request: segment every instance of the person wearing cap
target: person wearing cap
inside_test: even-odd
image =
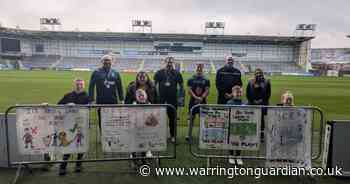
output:
[[[241,74],[240,70],[239,70],[233,66],[234,64],[234,60],[232,56],[228,56],[225,60],[226,65],[218,70],[217,69],[216,78],[216,85],[218,96],[217,103],[220,104],[226,104],[228,100],[232,99],[232,92],[231,94],[232,87],[238,85],[238,86],[242,86]]]
[[[263,105],[265,106],[269,105],[269,100],[271,96],[271,83],[269,79],[265,79],[262,69],[258,68],[255,71],[255,73],[254,78],[249,80],[246,90],[246,95],[248,100],[248,104],[251,105]],[[264,131],[265,121],[264,116],[267,115],[267,108],[262,108],[261,127],[261,137],[262,143],[264,140]]]
[[[122,80],[120,74],[115,70],[111,68],[113,57],[110,55],[105,55],[101,58],[101,62],[103,66],[97,69],[92,73],[89,85],[89,96],[90,102],[95,101],[95,87],[96,89],[96,104],[118,104],[118,96],[120,102],[123,103],[124,97],[123,93]],[[101,116],[100,109],[98,111],[99,126],[101,130]]]
[[[85,83],[83,79],[78,79],[74,80],[74,87],[73,91],[66,94],[63,97],[58,103],[60,105],[66,104],[70,105],[81,104],[79,105],[84,105],[89,103],[89,97],[87,93],[86,91],[85,93]],[[60,177],[61,176],[66,174],[66,170],[67,162],[65,162],[60,164],[59,173]],[[81,172],[82,168],[82,163],[80,162],[76,162],[75,172]],[[65,154],[64,153],[63,158],[64,161],[68,160],[71,154]],[[83,153],[78,153],[77,156],[77,160],[81,160],[83,157]]]
[[[125,100],[125,104],[132,104],[136,102],[137,102],[137,98],[136,91],[139,89],[141,89],[145,91],[147,95],[148,102],[152,104],[156,104],[157,102],[157,92],[154,84],[149,77],[149,76],[146,72],[142,71],[141,71],[137,73],[135,81],[130,82],[130,83],[127,88],[126,93]]]
[[[183,80],[182,76],[180,72],[174,69],[174,58],[172,57],[166,57],[165,60],[166,64],[165,68],[159,70],[155,73],[154,78],[155,84],[158,91],[159,97],[159,103],[162,104],[169,104],[173,106],[177,109],[178,103],[178,90],[183,91]],[[171,142],[175,143],[175,134],[176,130],[174,126],[175,126],[176,116],[176,112],[175,110],[171,108],[167,108],[167,112],[169,120],[170,133],[171,137]]]
[[[188,94],[190,95],[189,108],[189,113],[191,118],[188,119],[188,125],[189,127],[191,121],[194,121],[196,114],[199,114],[199,107],[194,108],[191,112],[192,107],[199,104],[206,104],[207,102],[207,98],[209,94],[210,82],[210,80],[205,77],[203,73],[204,65],[205,64],[199,63],[198,63],[196,67],[196,74],[191,77],[187,82],[188,90]],[[186,138],[187,142],[188,140],[188,135]]]

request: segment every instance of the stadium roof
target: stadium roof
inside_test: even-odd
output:
[[[67,40],[94,40],[98,41],[102,40],[111,41],[115,40],[136,41],[196,41],[214,43],[248,43],[250,42],[266,44],[272,43],[271,44],[281,43],[290,44],[302,42],[310,40],[314,38],[309,36],[302,37],[286,36],[270,36],[248,35],[216,35],[194,34],[181,34],[159,33],[143,33],[121,32],[90,32],[56,31],[47,31],[29,30],[6,28],[0,28],[0,36],[7,37],[39,39]]]

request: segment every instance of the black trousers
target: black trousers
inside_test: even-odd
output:
[[[71,154],[64,154],[63,157],[63,161],[66,161],[70,158]],[[62,164],[61,162],[60,169],[66,169],[67,163],[68,162],[63,162]],[[82,160],[84,154],[80,153],[78,154],[77,155],[77,160]],[[82,162],[76,162],[76,166],[81,166],[82,164]]]
[[[227,104],[227,102],[231,99],[226,99],[224,95],[219,94],[217,100],[217,104]]]
[[[101,126],[101,108],[97,108],[98,122],[98,124],[100,132],[101,134],[101,129],[102,131]]]
[[[176,133],[176,119],[177,101],[177,97],[175,96],[173,97],[166,97],[160,98],[160,104],[169,104],[175,107],[175,109],[168,107],[167,108],[167,115],[169,119],[169,125],[170,133],[171,137],[175,137]]]

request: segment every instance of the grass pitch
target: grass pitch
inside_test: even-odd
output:
[[[228,179],[224,176],[210,177],[196,177],[192,176],[174,177],[142,177],[124,170],[118,171],[120,167],[118,162],[110,163],[96,163],[87,165],[86,171],[80,174],[70,173],[64,177],[58,177],[55,169],[48,173],[36,172],[32,175],[27,174],[19,179],[19,183],[48,183],[52,184],[61,183],[139,183],[222,183],[299,183],[306,181],[296,177],[274,177],[270,176],[257,179],[253,177],[236,177],[233,179]],[[46,102],[52,104],[56,104],[59,99],[73,87],[72,82],[77,77],[85,79],[87,88],[91,72],[35,71],[0,71],[0,112],[3,113],[10,106],[17,104],[36,104]],[[317,78],[309,77],[283,76],[270,76],[272,87],[272,95],[270,103],[275,104],[279,103],[281,93],[286,89],[290,90],[294,93],[296,105],[310,105],[320,107],[323,111],[327,120],[338,119],[350,119],[350,78],[341,78],[321,77]],[[180,109],[180,123],[178,129],[179,144],[177,148],[177,160],[166,160],[162,162],[162,166],[167,167],[196,167],[205,166],[205,160],[192,157],[184,140],[186,134],[187,128],[185,128],[188,109],[187,106]],[[0,169],[0,184],[5,183],[9,183],[15,176],[15,169]],[[211,81],[211,88],[208,103],[215,104],[216,100],[215,75],[208,75]],[[316,177],[316,183],[348,183],[348,181],[340,181],[330,177]],[[128,83],[135,79],[135,74],[123,73],[122,76],[124,90]],[[244,89],[250,76],[243,76]],[[185,82],[193,74],[183,74]],[[185,103],[188,104],[188,96]]]

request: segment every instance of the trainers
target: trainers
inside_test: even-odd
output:
[[[60,168],[59,171],[59,176],[63,176],[66,175],[67,171],[66,173],[66,169]]]
[[[175,137],[171,137],[171,142],[174,143],[176,142]]]
[[[236,159],[237,166],[238,165],[243,165],[243,160],[241,159]]]
[[[235,162],[235,159],[231,158],[228,159],[229,164],[233,164],[234,166]]]
[[[152,157],[153,155],[151,151],[149,149],[146,153],[146,157]]]
[[[75,168],[75,172],[78,173],[80,173],[82,170],[82,166],[81,165],[77,165]]]

